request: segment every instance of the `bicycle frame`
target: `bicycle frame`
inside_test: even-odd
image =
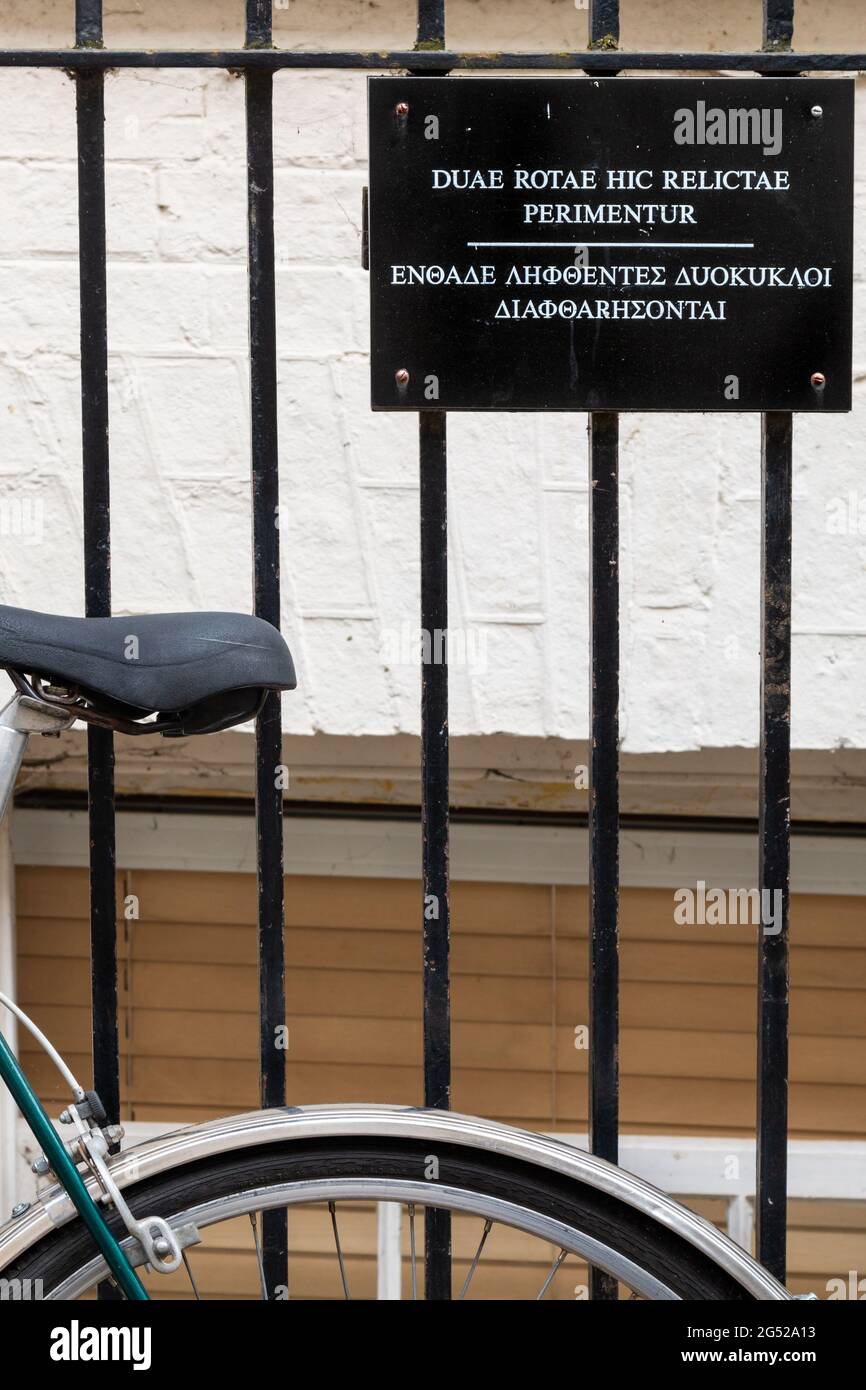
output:
[[[148,1300],[149,1296],[107,1224],[97,1203],[91,1195],[77,1167],[40,1102],[4,1036],[0,1032],[0,1079],[13,1097],[56,1178],[69,1196],[122,1292],[129,1300]],[[73,722],[68,714],[19,694],[0,712],[0,821],[5,813],[31,733],[58,734]]]

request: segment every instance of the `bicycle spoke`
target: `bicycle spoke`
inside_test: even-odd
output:
[[[181,1252],[183,1262],[192,1288],[197,1301],[202,1301],[192,1270],[191,1265],[185,1250]]]
[[[493,1223],[489,1219],[485,1221],[483,1230],[478,1247],[461,1291],[458,1297],[458,1301],[463,1299],[466,1294],[473,1276],[478,1264],[485,1244]]]
[[[561,1249],[558,1256],[554,1262],[542,1287],[537,1297],[536,1302],[543,1299],[556,1273],[562,1264],[568,1253],[565,1249]]]
[[[417,1266],[416,1251],[415,1228],[415,1208],[414,1204],[409,1204],[408,1208],[410,1231],[411,1275],[412,1300],[417,1300]]]
[[[346,1300],[351,1300],[351,1296],[349,1291],[337,1222],[335,1202],[328,1202],[339,1265],[341,1278],[344,1295]]]
[[[260,1283],[263,1301],[268,1301],[267,1287],[264,1269],[262,1252],[258,1233],[257,1218],[255,1213],[250,1213],[249,1217],[250,1223],[253,1233],[257,1259]]]

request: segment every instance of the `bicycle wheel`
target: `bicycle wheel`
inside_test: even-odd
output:
[[[424,1246],[415,1228],[416,1215],[423,1207],[449,1210],[464,1222],[465,1247],[454,1282],[453,1296],[483,1296],[485,1250],[490,1252],[499,1228],[520,1235],[526,1297],[575,1297],[572,1276],[588,1262],[608,1272],[636,1297],[651,1299],[725,1299],[786,1298],[786,1292],[711,1226],[627,1174],[553,1141],[454,1116],[432,1115],[425,1132],[425,1112],[379,1110],[389,1121],[358,1133],[360,1106],[342,1111],[283,1112],[284,1138],[248,1147],[234,1147],[126,1184],[124,1194],[135,1216],[160,1215],[178,1230],[193,1225],[204,1243],[210,1232],[231,1229],[230,1245],[237,1250],[238,1218],[253,1218],[245,1225],[255,1266],[261,1267],[257,1220],[264,1211],[286,1209],[291,1229],[300,1212],[318,1214],[330,1253],[333,1279],[310,1284],[290,1274],[290,1296],[353,1296],[341,1230],[343,1212],[355,1217],[365,1203],[394,1202],[407,1210],[409,1246],[405,1280],[414,1291],[422,1284],[415,1252]],[[4,1279],[41,1280],[44,1298],[72,1299],[88,1294],[106,1272],[79,1220],[74,1219],[33,1241],[2,1269]],[[201,1293],[195,1272],[197,1245],[185,1249],[186,1269],[177,1276],[148,1276],[151,1297],[183,1295]],[[133,1174],[138,1168],[133,1150],[126,1162]],[[354,1118],[341,1134],[340,1114]],[[431,1156],[435,1156],[436,1178],[430,1181]],[[177,1137],[190,1152],[189,1133]],[[311,1123],[310,1116],[327,1117],[324,1124]],[[466,1235],[465,1218],[475,1229]]]

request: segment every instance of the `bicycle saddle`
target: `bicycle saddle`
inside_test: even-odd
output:
[[[20,688],[40,699],[67,701],[76,717],[131,733],[160,732],[170,735],[211,732],[247,720],[259,710],[268,691],[295,688],[296,678],[291,654],[281,634],[268,622],[247,614],[214,612],[156,614],[131,617],[79,618],[55,615],[0,605],[0,668],[6,668]],[[134,724],[157,714],[157,723]],[[43,690],[42,681],[62,691]],[[35,692],[27,677],[35,679]]]

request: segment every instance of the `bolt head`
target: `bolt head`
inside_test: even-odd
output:
[[[31,1204],[27,1201],[22,1201],[14,1206],[10,1215],[14,1218],[24,1214],[25,1212],[29,1210]]]
[[[824,374],[820,372],[814,372],[810,378],[812,386],[817,389],[822,388],[826,382],[826,378]]]
[[[408,116],[409,112],[409,104],[405,101],[399,101],[395,107],[395,114],[400,118],[404,118]]]
[[[404,368],[400,368],[395,373],[395,380],[398,386],[404,386],[408,384],[410,377],[408,370]]]
[[[815,105],[811,107],[810,115],[815,118],[823,117],[823,108],[819,105]]]

